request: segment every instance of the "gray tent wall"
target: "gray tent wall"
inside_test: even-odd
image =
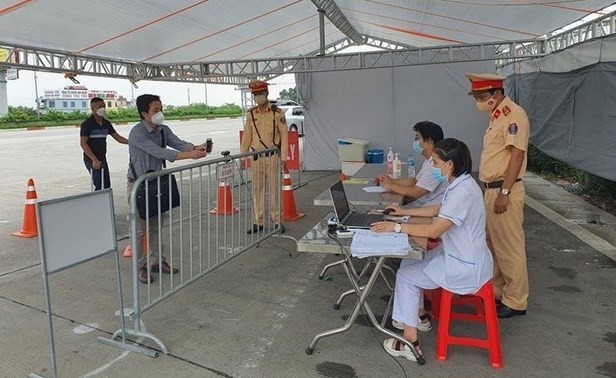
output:
[[[351,71],[323,72],[296,74],[296,82],[306,110],[305,118],[304,165],[305,170],[337,170],[341,168],[338,158],[337,142],[339,138],[356,138],[370,141],[369,148],[386,149],[391,146],[398,153],[404,162],[412,149],[412,126],[419,121],[430,120],[440,125],[443,129],[446,137],[459,138],[468,144],[472,154],[474,170],[478,169],[483,134],[488,124],[488,117],[476,109],[472,97],[467,96],[470,81],[464,76],[464,72],[495,72],[495,67],[492,61],[424,65],[395,68],[371,69]]]
[[[527,111],[531,124],[531,143],[549,155],[598,176],[611,180],[616,181],[616,56],[616,38],[611,37],[594,40],[532,62],[515,66],[515,70],[523,72],[509,75],[506,84],[506,92]]]

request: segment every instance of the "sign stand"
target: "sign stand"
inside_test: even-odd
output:
[[[37,202],[36,207],[39,236],[39,247],[41,255],[41,264],[46,304],[52,377],[57,378],[57,370],[55,342],[53,328],[53,321],[49,283],[49,276],[69,268],[114,252],[116,257],[116,274],[121,318],[122,336],[121,342],[98,337],[100,342],[155,357],[158,353],[150,349],[127,343],[125,335],[124,304],[121,286],[120,263],[116,237],[112,188],[96,191],[69,197]],[[36,374],[30,372],[29,377],[44,378]]]

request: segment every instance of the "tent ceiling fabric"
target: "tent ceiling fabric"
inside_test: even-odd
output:
[[[256,1],[234,0],[134,0],[108,0],[102,3],[79,0],[44,1],[40,0],[0,0],[0,45],[31,47],[134,62],[157,63],[229,61],[279,58],[312,54],[319,49],[319,21],[316,7],[311,0],[262,0]],[[579,19],[612,3],[608,1],[453,0],[449,1],[334,0],[353,27],[362,35],[419,47],[516,40],[535,38]],[[346,37],[327,20],[325,26],[325,44],[330,44]]]

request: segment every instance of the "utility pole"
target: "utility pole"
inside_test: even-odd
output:
[[[191,102],[190,101],[190,88],[187,88],[187,91],[188,95],[187,93],[188,99],[188,104],[189,106]]]
[[[208,102],[207,87],[207,83],[204,83],[204,92],[205,96],[204,99],[205,97],[204,103],[207,109]]]
[[[7,71],[2,69],[1,71],[0,69],[0,117],[5,115],[8,114],[7,83],[6,73]]]
[[[35,92],[36,100],[35,98],[36,106],[36,112],[38,117],[40,117],[40,101],[38,93],[37,76],[36,70],[35,72],[34,70],[34,80]]]

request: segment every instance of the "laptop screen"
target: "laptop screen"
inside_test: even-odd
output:
[[[330,193],[334,207],[335,212],[338,219],[338,222],[342,222],[346,216],[350,213],[350,210],[347,198],[344,189],[342,182],[338,180],[338,182],[330,187]]]

